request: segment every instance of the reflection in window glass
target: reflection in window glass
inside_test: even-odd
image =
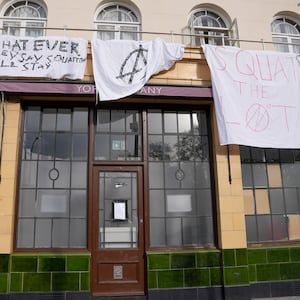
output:
[[[210,154],[209,139],[207,127],[207,114],[206,110],[185,112],[154,110],[148,110],[148,126],[149,130],[148,141],[150,213],[150,245],[154,247],[171,246],[177,247],[188,246],[199,246],[206,247],[214,245],[214,230],[210,162]]]
[[[300,186],[299,180],[300,172],[300,162],[297,161],[299,150],[253,148],[244,146],[240,146],[240,154],[241,158],[245,208],[246,210],[246,222],[247,238],[248,242],[257,242],[278,241],[295,240],[300,239],[300,231],[298,230],[300,206],[299,204]]]
[[[27,106],[24,111],[25,119],[23,134],[22,158],[20,180],[17,243],[17,248],[86,248],[87,198],[87,184],[88,112],[87,108],[74,108],[62,109]]]

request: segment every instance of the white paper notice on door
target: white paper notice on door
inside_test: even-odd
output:
[[[126,202],[124,201],[120,202],[114,202],[113,204],[114,209],[113,213],[114,217],[114,220],[126,220]]]

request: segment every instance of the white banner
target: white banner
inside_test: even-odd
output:
[[[59,79],[63,78],[76,79],[83,79],[86,64],[87,52],[87,41],[83,39],[62,37],[40,37],[36,38],[26,37],[0,36],[0,76],[27,77],[37,77]]]
[[[95,38],[92,42],[93,69],[96,87],[99,94],[100,100],[114,100],[128,96],[138,91],[144,86],[151,76],[163,70],[167,70],[173,65],[175,61],[182,58],[184,51],[184,46],[176,43],[166,43],[160,39],[156,39],[148,42],[143,42],[124,40],[117,40],[103,41]]]
[[[299,55],[292,53],[284,53],[269,51],[249,51],[234,47],[205,45],[203,48],[211,73],[215,106],[220,140],[220,144],[235,144],[271,148],[300,148],[300,60]]]

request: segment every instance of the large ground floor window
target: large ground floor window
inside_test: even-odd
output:
[[[299,178],[300,172],[300,150],[274,149],[253,148],[241,146],[240,149],[242,168],[244,196],[246,212],[246,220],[247,238],[248,242],[292,241],[293,240],[300,240],[300,182]]]
[[[88,206],[92,201],[91,184],[88,180],[88,165],[92,168],[103,165],[140,166],[148,183],[143,189],[144,207],[149,208],[148,217],[150,247],[211,247],[215,245],[214,199],[212,185],[211,151],[209,117],[209,109],[174,109],[170,110],[154,109],[107,108],[99,109],[83,107],[51,107],[41,106],[24,106],[24,122],[22,140],[17,220],[16,245],[17,249],[58,248],[87,248],[89,230],[88,225]],[[89,115],[96,119],[89,122]],[[113,218],[107,214],[106,219]]]

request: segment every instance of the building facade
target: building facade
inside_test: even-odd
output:
[[[0,2],[0,18],[2,35],[18,38],[12,42],[2,42],[0,70],[13,69],[19,62],[32,75],[25,77],[9,73],[0,77],[1,104],[0,195],[0,299],[108,299],[115,296],[139,299],[245,299],[300,295],[300,161],[298,149],[261,148],[235,145],[220,146],[210,71],[201,46],[205,44],[220,46],[235,46],[245,50],[262,50],[300,54],[300,4],[298,0],[258,1],[244,1],[222,0],[206,2],[190,0],[178,3],[168,0],[159,3],[142,1],[55,1],[5,1]],[[103,40],[149,41],[159,38],[166,42],[185,45],[183,56],[168,69],[152,75],[143,87],[133,94],[113,101],[102,101],[95,86],[93,62],[94,57],[90,41],[95,38]],[[47,67],[39,63],[41,48],[60,49],[59,62],[66,63],[64,54],[68,50],[78,55],[76,43],[67,44],[63,38],[87,40],[87,56],[83,79],[50,78],[34,75]],[[29,38],[35,38],[35,54],[18,56]],[[138,69],[132,69],[132,74],[138,73]],[[50,41],[44,37],[58,38]]]

